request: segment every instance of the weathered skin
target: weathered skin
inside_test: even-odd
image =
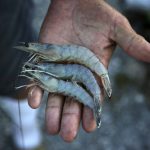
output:
[[[95,55],[95,54],[88,49],[84,47],[76,45],[67,45],[69,44],[61,45],[50,44],[32,43],[21,43],[24,45],[20,46],[16,46],[15,48],[31,53],[36,54],[38,58],[42,59],[42,61],[56,62],[60,62],[65,61],[73,62],[85,65],[87,67],[101,77],[102,83],[105,89],[108,96],[111,97],[112,91],[111,84],[109,78],[107,69],[104,66]]]
[[[24,67],[23,72],[42,72],[46,74],[48,74],[54,77],[64,79],[69,79],[73,82],[78,82],[84,84],[86,88],[92,95],[94,100],[94,108],[96,112],[97,119],[101,114],[101,108],[102,110],[101,103],[101,92],[96,80],[94,76],[91,71],[87,68],[81,65],[75,64],[63,64],[45,63],[36,64],[30,63],[26,63],[26,64]],[[99,126],[99,121],[97,121],[97,126]]]
[[[126,53],[138,59],[150,62],[150,44],[143,39],[135,33],[124,16],[123,16],[111,7],[103,0],[52,0],[53,3],[50,6],[40,32],[39,41],[43,43],[68,44],[75,44],[84,46],[93,51],[105,66],[108,67],[110,60],[115,48],[115,44],[117,44],[124,49]],[[65,100],[65,108],[62,103],[65,97],[52,98],[54,97],[49,96],[49,104],[53,106],[55,101],[55,106],[59,107],[64,114],[58,113],[58,108],[54,109],[48,108],[46,115],[48,118],[46,121],[47,128],[50,134],[57,134],[61,136],[65,141],[73,141],[78,133],[79,125],[82,120],[83,129],[88,132],[92,132],[96,127],[94,119],[91,110],[86,111],[86,107],[83,107],[83,111],[81,111],[81,107],[76,102],[72,104],[72,102]],[[29,103],[33,103],[36,94],[36,100],[40,100],[42,95],[39,88],[36,88],[35,92],[29,99]]]
[[[97,113],[97,110],[95,108],[94,102],[92,97],[80,86],[71,82],[60,80],[57,79],[52,77],[51,76],[44,73],[27,71],[28,74],[26,76],[30,79],[36,82],[34,83],[36,84],[42,88],[42,89],[46,90],[51,93],[56,93],[63,94],[63,95],[72,97],[76,100],[77,100],[87,106],[93,110],[97,124],[98,129],[99,128],[101,124],[101,117],[99,111]]]

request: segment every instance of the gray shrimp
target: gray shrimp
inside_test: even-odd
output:
[[[30,63],[26,63],[22,72],[27,72],[31,71],[38,72],[42,72],[50,75],[54,77],[64,79],[69,79],[73,81],[71,82],[78,82],[84,84],[87,90],[93,95],[94,101],[95,109],[97,109],[97,112],[101,113],[101,92],[96,80],[94,76],[91,71],[87,68],[81,65],[75,64],[62,64],[46,63],[34,64]]]
[[[95,117],[98,129],[100,127],[101,123],[101,117],[99,113],[95,108],[93,99],[83,88],[76,84],[74,84],[71,82],[60,80],[57,79],[52,77],[51,76],[44,73],[36,72],[29,72],[31,71],[27,72],[30,75],[27,75],[28,78],[34,80],[36,83],[38,85],[45,90],[52,93],[58,93],[75,98],[75,100],[77,100],[87,106],[93,110]]]
[[[34,43],[26,43],[22,42],[22,44],[23,45],[14,47],[15,48],[25,51],[30,53],[37,54],[37,58],[42,59],[45,61],[54,62],[68,61],[77,63],[85,65],[87,67],[101,77],[104,88],[108,96],[111,97],[112,91],[110,80],[109,78],[107,69],[104,66],[95,55],[93,52],[86,48],[81,46],[75,45],[67,45],[69,44],[63,45],[50,44]]]
[[[93,96],[94,97],[100,100],[101,96],[100,98],[101,92],[99,86],[92,72],[87,68],[81,65],[75,64],[62,64],[46,63],[42,63],[38,64],[26,63],[25,68],[24,67],[23,72],[30,71],[31,68],[31,71],[43,72],[57,78],[65,79],[69,79],[73,81],[71,82],[78,82],[84,84],[88,90],[89,91],[90,91]]]

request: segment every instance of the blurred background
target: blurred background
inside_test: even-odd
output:
[[[75,150],[79,149],[96,150],[150,150],[150,66],[149,64],[137,61],[125,54],[123,50],[118,47],[115,52],[112,59],[109,67],[109,71],[111,80],[113,87],[113,95],[111,100],[106,98],[103,105],[102,124],[101,128],[90,134],[86,133],[80,127],[80,131],[75,141],[69,144],[64,142],[59,136],[50,136],[45,133],[44,124],[44,104],[38,115],[39,121],[44,136],[43,145],[39,150],[49,149],[54,150],[66,150],[64,149]],[[132,26],[137,32],[145,37],[150,42],[150,7],[148,8],[141,5],[136,6],[132,5],[126,1],[120,0],[119,1],[115,0],[113,2],[110,0],[107,2],[124,14],[129,20]],[[9,117],[1,107],[0,109],[0,150],[15,150],[14,144],[11,139],[10,131],[10,127],[11,121]],[[32,24],[35,31],[36,32],[35,39],[37,39],[41,24],[43,20],[47,10],[50,0],[33,0],[34,4],[33,14],[33,20]]]

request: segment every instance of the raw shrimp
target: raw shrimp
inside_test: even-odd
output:
[[[94,76],[91,71],[87,68],[81,65],[75,64],[62,64],[46,63],[34,64],[30,63],[26,63],[22,72],[27,72],[31,71],[38,72],[42,72],[50,75],[54,77],[64,79],[69,79],[73,81],[71,82],[79,82],[85,85],[86,89],[91,93],[94,99],[94,102],[95,108],[99,114],[100,116],[101,112],[101,92],[96,80]]]
[[[81,46],[75,45],[62,45],[50,44],[32,43],[21,43],[24,45],[20,46],[16,46],[15,48],[25,51],[30,53],[37,54],[37,58],[42,59],[42,61],[54,62],[58,62],[65,61],[73,62],[85,65],[87,67],[101,77],[104,88],[105,89],[108,96],[111,97],[112,91],[111,85],[108,74],[107,70],[104,66],[95,55],[93,52],[86,48]]]
[[[93,96],[98,102],[96,103],[100,102],[101,96],[101,92],[96,80],[94,76],[91,71],[87,68],[81,65],[75,64],[63,64],[45,63],[40,63],[36,65],[37,64],[27,63],[26,64],[23,70],[23,72],[24,72],[32,70],[31,71],[43,72],[57,78],[65,79],[69,79],[73,81],[71,82],[79,82],[83,84],[84,84],[87,89]]]
[[[101,123],[101,121],[100,117],[99,112],[97,112],[95,108],[93,99],[83,88],[76,84],[74,84],[71,82],[60,80],[57,79],[52,77],[51,76],[44,73],[37,72],[33,72],[29,71],[27,75],[30,79],[32,79],[42,88],[48,91],[49,92],[54,93],[58,93],[75,98],[75,99],[92,109],[94,113],[96,119],[97,125],[97,127],[100,127]],[[28,75],[29,73],[29,77]]]

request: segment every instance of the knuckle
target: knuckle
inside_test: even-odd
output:
[[[125,26],[125,28],[130,26],[130,24],[127,18],[123,15],[119,13],[120,14],[116,14],[114,22],[115,23],[114,28],[119,28],[118,27],[124,28]],[[115,29],[115,30],[116,30],[117,29]]]
[[[121,15],[122,19],[121,19],[124,24],[129,24],[129,22],[127,18],[123,15]]]

